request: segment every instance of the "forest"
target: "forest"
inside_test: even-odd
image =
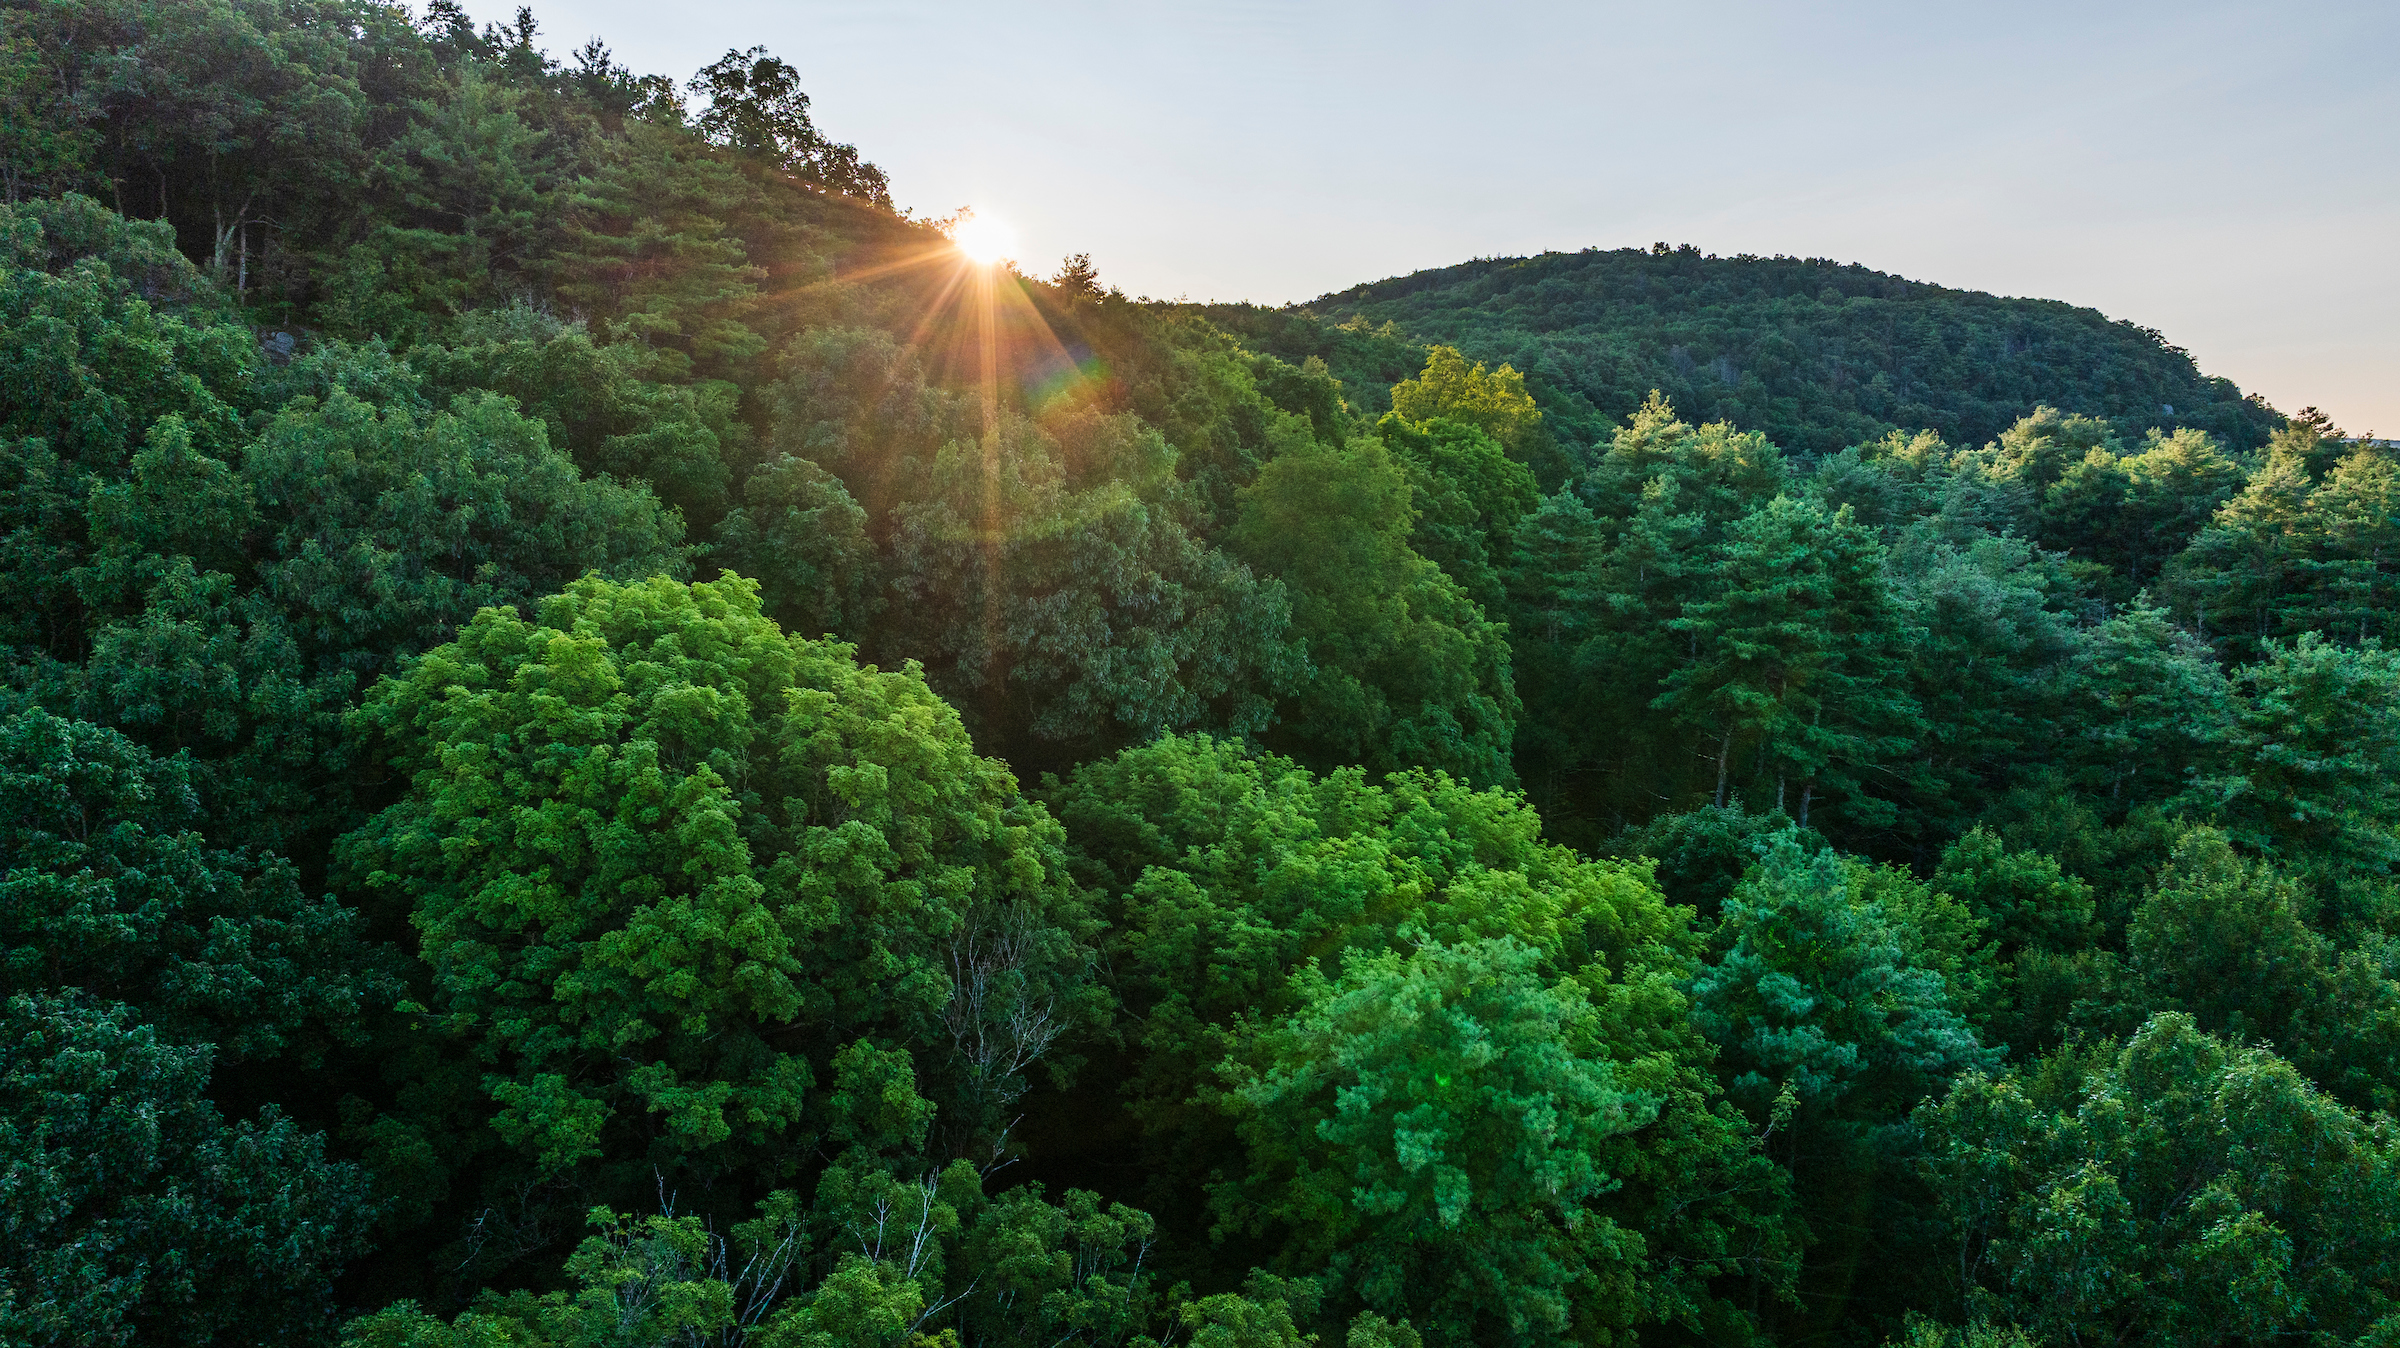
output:
[[[1360,286],[1285,310],[1243,305],[1194,306],[1251,346],[1295,362],[1316,354],[1358,392],[1362,409],[1388,410],[1372,392],[1412,375],[1427,340],[1447,343],[1478,359],[1519,369],[1557,436],[1584,444],[1600,441],[1654,389],[1697,420],[1731,422],[1765,434],[1786,452],[1819,457],[1900,429],[1935,431],[1951,443],[1987,443],[2034,406],[2052,405],[2145,427],[2203,429],[2233,449],[2259,449],[2284,419],[2227,380],[2203,377],[2185,352],[2151,329],[2062,303],[1951,290],[1821,258],[1704,255],[1693,245],[1488,259]]]
[[[596,40],[557,58],[532,14],[479,28],[452,0],[4,0],[0,49],[0,1342],[392,1348],[1483,1348],[1487,1345],[2400,1345],[2400,448],[2206,378],[2159,334],[2063,305],[1950,291],[1843,264],[1657,248],[1477,262],[1273,309],[1129,298],[1080,254],[1044,270],[970,263],[860,149],[825,134],[794,64],[754,46],[681,78],[635,73]]]

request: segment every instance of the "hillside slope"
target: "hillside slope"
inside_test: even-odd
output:
[[[1562,441],[1589,445],[1657,388],[1695,420],[1728,421],[1763,432],[1789,451],[1824,454],[1901,427],[1936,429],[1950,443],[1985,443],[2040,403],[2143,427],[2199,427],[2244,450],[2264,443],[2281,418],[2228,380],[2203,375],[2187,353],[2153,330],[2059,301],[2009,298],[1939,286],[1826,259],[1722,257],[1663,245],[1480,260],[1357,286],[1288,309],[1211,305],[1211,319],[1289,361],[1320,355],[1349,386],[1373,397],[1422,362],[1412,343],[1451,343],[1477,359],[1509,362],[1524,372]]]

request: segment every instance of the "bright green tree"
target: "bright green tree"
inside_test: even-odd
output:
[[[1719,1097],[1681,987],[1694,952],[1684,914],[1664,905],[1640,864],[1588,862],[1540,837],[1540,819],[1519,799],[1418,771],[1371,785],[1355,768],[1324,775],[1217,740],[1166,739],[1084,767],[1051,795],[1071,833],[1078,874],[1106,898],[1112,923],[1103,949],[1124,993],[1134,1053],[1125,1084],[1166,1228],[1198,1190],[1213,1195],[1208,1217],[1272,1243],[1287,1275],[1326,1276],[1330,1307],[1407,1314],[1420,1333],[1602,1341],[1636,1323],[1678,1322],[1706,1332],[1737,1333],[1745,1320],[1714,1280],[1748,1278],[1768,1296],[1788,1278],[1792,1250],[1778,1186],[1739,1115]]]
[[[1281,452],[1240,495],[1240,516],[1229,536],[1233,550],[1263,572],[1284,582],[1291,594],[1292,628],[1313,665],[1286,711],[1282,740],[1320,764],[1359,763],[1380,771],[1412,765],[1443,769],[1484,785],[1514,782],[1508,755],[1519,705],[1512,683],[1505,632],[1453,580],[1409,545],[1414,515],[1407,478],[1381,441],[1363,438],[1340,448],[1310,442]]]
[[[1651,483],[1672,483],[1682,511],[1699,515],[1718,529],[1774,498],[1785,486],[1787,471],[1782,452],[1762,435],[1740,431],[1722,421],[1694,427],[1677,416],[1671,404],[1655,391],[1612,435],[1579,485],[1599,513],[1610,519],[1624,519],[1635,510]]]
[[[1235,1226],[1283,1228],[1283,1257],[1293,1268],[1322,1269],[1374,1311],[1432,1326],[1436,1343],[1601,1341],[1644,1317],[1640,1237],[1584,1206],[1621,1182],[1599,1168],[1606,1141],[1654,1123],[1659,1099],[1620,1084],[1601,1036],[1607,1031],[1590,989],[1571,978],[1548,981],[1541,952],[1511,937],[1350,958],[1333,980],[1311,962],[1297,974],[1295,1013],[1261,1032],[1225,1072],[1250,1161],[1244,1175],[1219,1186],[1218,1207]]]
[[[1523,375],[1506,364],[1490,370],[1481,361],[1471,362],[1454,347],[1437,345],[1429,350],[1422,373],[1392,386],[1392,412],[1398,418],[1423,425],[1439,419],[1478,429],[1502,445],[1522,453],[1540,425],[1542,414],[1525,387]]]
[[[355,727],[411,783],[408,794],[343,843],[345,873],[410,912],[431,974],[434,1022],[484,1061],[499,1134],[551,1172],[597,1157],[788,1168],[797,1147],[832,1125],[816,1092],[843,1047],[866,1037],[914,1053],[963,1140],[1006,1121],[998,1116],[1055,1037],[1094,1013],[1082,977],[1086,917],[1058,865],[1058,830],[997,762],[976,757],[958,720],[915,675],[861,668],[846,647],[786,636],[761,614],[755,584],[730,577],[705,584],[578,582],[542,603],[533,621],[493,608],[370,694]]]

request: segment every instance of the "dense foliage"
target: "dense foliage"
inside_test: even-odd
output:
[[[2263,443],[2280,418],[2228,381],[2202,376],[2187,353],[2155,331],[2063,303],[1956,290],[1820,258],[1718,256],[1662,243],[1653,246],[1480,260],[1352,287],[1288,309],[1211,305],[1206,312],[1228,328],[1289,361],[1318,355],[1344,378],[1375,389],[1415,371],[1425,342],[1451,344],[1471,357],[1513,364],[1544,405],[1559,439],[1590,445],[1656,388],[1689,412],[1762,432],[1788,450],[1824,454],[1901,428],[1933,430],[1954,443],[1989,440],[2036,403],[2143,425],[2196,429],[2245,450]]]
[[[530,16],[481,31],[444,0],[21,0],[0,13],[0,1339],[17,1342],[439,1346],[1461,1348],[1529,1344],[2370,1345],[2400,1341],[2400,651],[2400,453],[2205,380],[2158,336],[2061,306],[1952,292],[1833,264],[1656,250],[1475,263],[1276,312],[1129,301],[1078,255],[1049,280],[963,264],[939,224],[894,213],[883,171],[820,127],[797,70],[763,49],[729,52],[684,83],[625,71],[597,42],[554,61]]]

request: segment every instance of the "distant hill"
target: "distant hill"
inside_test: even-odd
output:
[[[1260,348],[1294,362],[1320,355],[1360,401],[1372,403],[1421,365],[1422,345],[1440,343],[1522,370],[1562,442],[1588,445],[1657,388],[1692,420],[1728,420],[1765,433],[1790,452],[1826,453],[1900,427],[1934,429],[1953,444],[1983,443],[2040,403],[2143,427],[2199,427],[2244,450],[2262,444],[2283,419],[2228,380],[2203,376],[2188,354],[2156,331],[2066,303],[1953,289],[1825,259],[1712,255],[1660,246],[1481,260],[1357,286],[1291,307],[1205,306],[1209,318]]]

